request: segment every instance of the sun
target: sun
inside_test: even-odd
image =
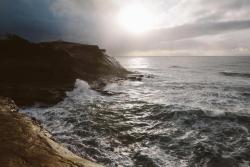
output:
[[[121,9],[119,13],[118,20],[122,28],[132,33],[139,34],[144,33],[148,31],[153,28],[154,21],[152,13],[144,7],[140,5],[130,5],[132,6],[128,6]]]

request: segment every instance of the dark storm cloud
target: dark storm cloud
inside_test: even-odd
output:
[[[40,1],[36,0],[30,1],[32,0],[1,0],[0,7],[0,25],[1,23],[0,30],[1,34],[8,32],[9,33],[15,33],[26,37],[32,40],[36,40],[51,39],[60,36],[60,28],[63,24],[63,21],[58,19],[51,12],[49,8],[51,1],[47,0]]]
[[[6,33],[15,33],[35,41],[64,39],[79,42],[92,43],[96,43],[101,44],[101,41],[106,38],[105,34],[110,24],[111,20],[108,20],[109,16],[109,11],[113,11],[112,7],[112,3],[109,2],[109,0],[105,3],[99,0],[30,0],[0,0],[0,34],[2,35]]]

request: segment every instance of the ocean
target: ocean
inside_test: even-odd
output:
[[[75,153],[79,155],[109,167],[201,167],[209,166],[214,167],[218,166],[223,167],[238,166],[245,167],[250,166],[250,57],[209,57],[202,56],[198,57],[116,57],[126,69],[145,75],[142,81],[126,81],[110,84],[105,87],[106,91],[112,92],[112,96],[103,95],[91,89],[85,81],[77,80],[73,91],[67,93],[67,97],[61,102],[53,106],[45,108],[32,107],[23,109],[21,111],[38,120],[52,134],[53,138],[61,143]]]

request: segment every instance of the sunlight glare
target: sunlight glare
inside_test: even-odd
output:
[[[128,6],[122,9],[121,10],[119,14],[118,20],[123,29],[127,30],[127,31],[138,34],[143,33],[153,28],[154,21],[152,13],[144,7],[140,5],[131,5],[133,6]]]

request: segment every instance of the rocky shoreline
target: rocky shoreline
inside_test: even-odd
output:
[[[107,55],[104,50],[94,45],[86,45],[61,41],[37,43],[33,43],[18,36],[14,35],[10,35],[5,39],[0,39],[0,120],[1,121],[0,128],[1,133],[0,140],[0,164],[4,167],[99,167],[99,165],[79,157],[52,140],[50,134],[45,130],[34,120],[18,112],[18,107],[26,107],[38,104],[41,106],[53,105],[64,99],[66,95],[66,91],[70,91],[74,89],[76,79],[81,79],[86,81],[93,89],[105,94],[109,95],[108,92],[102,91],[107,83],[119,81],[125,79],[130,72],[125,69],[113,58]]]
[[[39,125],[36,121],[29,118],[23,114],[18,113],[18,108],[11,99],[2,97],[0,97],[0,122],[1,120],[0,129],[1,134],[0,141],[0,162],[1,166],[6,167],[100,167],[102,166],[77,156],[59,144],[52,140],[50,134]]]

